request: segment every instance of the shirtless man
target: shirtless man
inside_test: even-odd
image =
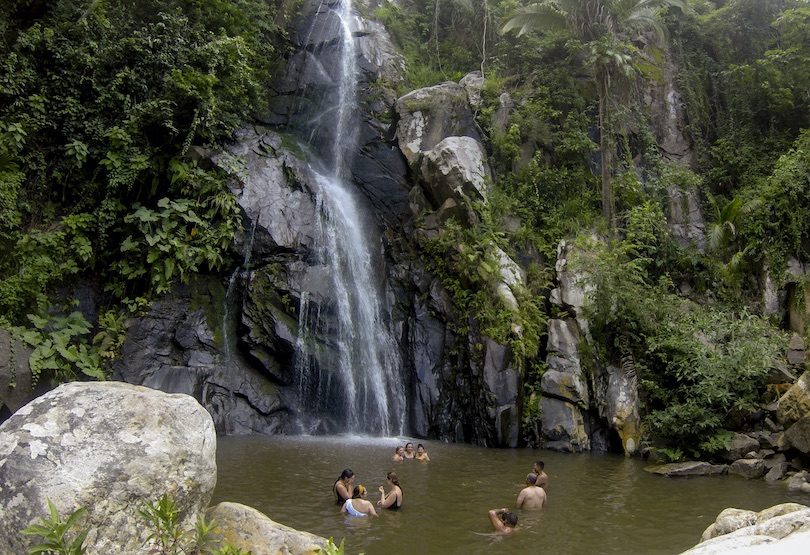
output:
[[[544,489],[540,487],[536,484],[538,477],[535,473],[529,473],[526,478],[526,486],[519,494],[516,501],[516,508],[540,508],[545,506],[547,501],[547,497]]]
[[[548,482],[548,477],[544,471],[544,461],[536,461],[533,466],[532,472],[538,476],[536,485],[541,487],[545,487]]]
[[[488,516],[492,525],[497,533],[509,534],[515,531],[515,527],[518,521],[518,516],[514,513],[509,512],[508,508],[504,508],[500,509],[492,509],[488,511]]]

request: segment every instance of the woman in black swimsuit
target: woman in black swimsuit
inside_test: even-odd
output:
[[[345,501],[352,498],[352,485],[354,481],[354,475],[353,471],[349,469],[345,469],[333,485],[333,492],[337,505],[343,505]]]
[[[387,475],[387,482],[391,484],[392,488],[390,492],[386,494],[384,486],[379,487],[381,498],[377,505],[382,508],[386,508],[392,510],[397,510],[402,506],[403,500],[403,493],[396,474],[390,471]]]

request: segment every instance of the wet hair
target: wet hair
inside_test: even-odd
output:
[[[417,446],[417,450],[418,448],[422,448],[424,451],[424,447],[423,444],[419,443]]]
[[[544,462],[542,461],[537,461],[534,463],[540,470],[544,470]]]
[[[527,482],[533,485],[536,485],[536,480],[537,482],[538,475],[532,472],[528,474],[526,478]]]
[[[348,479],[354,476],[353,470],[349,469],[344,469],[339,478],[338,477],[338,481]]]
[[[399,450],[402,449],[404,450],[404,447],[402,446],[398,446],[396,447],[395,448],[395,454],[398,454]]]
[[[504,523],[508,526],[513,528],[517,525],[518,521],[518,515],[512,512],[508,512],[501,516]]]
[[[392,483],[396,486],[400,487],[400,489],[402,489],[397,476],[394,472],[388,472],[386,478],[391,480]]]
[[[407,442],[405,445],[406,450],[407,450],[407,446],[410,445],[412,446],[410,447],[413,447],[413,443],[411,442]]]
[[[354,487],[353,492],[352,498],[355,499],[362,497],[362,495],[366,492],[366,488],[362,485],[358,485]]]

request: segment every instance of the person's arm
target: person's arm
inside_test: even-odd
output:
[[[424,461],[430,461],[430,457],[429,456],[425,451],[424,456]]]
[[[525,500],[525,487],[519,494],[516,501],[515,505],[518,509],[522,508],[523,504]]]
[[[341,507],[340,512],[342,514],[346,514],[347,512],[346,506],[345,502],[344,502]]]
[[[503,522],[500,517],[500,515],[507,511],[506,507],[501,509],[492,509],[488,511],[488,516],[492,525],[497,532],[504,532],[505,526]]]
[[[338,496],[344,500],[349,499],[353,496],[348,492],[348,489],[343,482],[339,482],[335,485],[337,493],[338,491]]]
[[[384,504],[386,500],[386,496],[385,491],[383,486],[379,486],[379,490],[381,497],[380,496],[380,501],[378,501],[377,505],[383,508],[387,508],[390,504],[390,502],[388,505]]]
[[[367,502],[368,504],[368,513],[366,513],[370,516],[377,517],[378,515],[375,509],[373,504],[371,502]]]

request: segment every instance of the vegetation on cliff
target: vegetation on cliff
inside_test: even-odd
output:
[[[476,119],[485,137],[495,177],[493,196],[478,225],[463,230],[449,227],[441,239],[424,247],[462,310],[480,314],[485,331],[527,357],[530,389],[542,371],[542,327],[549,310],[544,301],[559,240],[602,232],[607,242],[594,252],[600,295],[591,318],[604,360],[616,363],[631,355],[646,393],[644,410],[652,433],[696,454],[717,449],[733,411],[751,408],[760,394],[765,372],[782,351],[784,322],[768,321],[762,304],[764,276],[791,290],[794,304],[804,307],[804,281],[784,272],[790,259],[807,260],[810,236],[810,7],[802,0],[688,0],[684,9],[658,12],[695,154],[690,169],[665,160],[643,95],[663,76],[664,50],[651,48],[648,34],[611,34],[607,42],[550,30],[501,34],[504,24],[524,6],[515,0],[413,2],[379,4],[372,16],[384,22],[407,59],[407,81],[395,85],[403,92],[481,70],[487,80]],[[0,13],[0,283],[0,325],[15,326],[38,351],[32,366],[60,377],[101,376],[123,333],[123,315],[145,306],[146,299],[197,272],[219,272],[229,268],[229,247],[240,226],[237,207],[220,171],[202,164],[206,148],[229,139],[236,128],[264,109],[270,79],[281,69],[286,47],[284,24],[298,7],[292,2],[240,1],[6,0]],[[482,289],[493,269],[488,251],[494,247],[534,259],[524,296],[523,333],[516,341],[507,316]],[[697,188],[710,216],[711,249],[678,246],[667,234],[664,209],[670,187]],[[80,278],[95,280],[107,294],[96,329],[65,306],[70,285]],[[621,8],[628,2],[585,0],[542,4]],[[499,116],[500,97],[508,91],[515,107],[505,120]],[[611,88],[622,75],[621,95]]]

